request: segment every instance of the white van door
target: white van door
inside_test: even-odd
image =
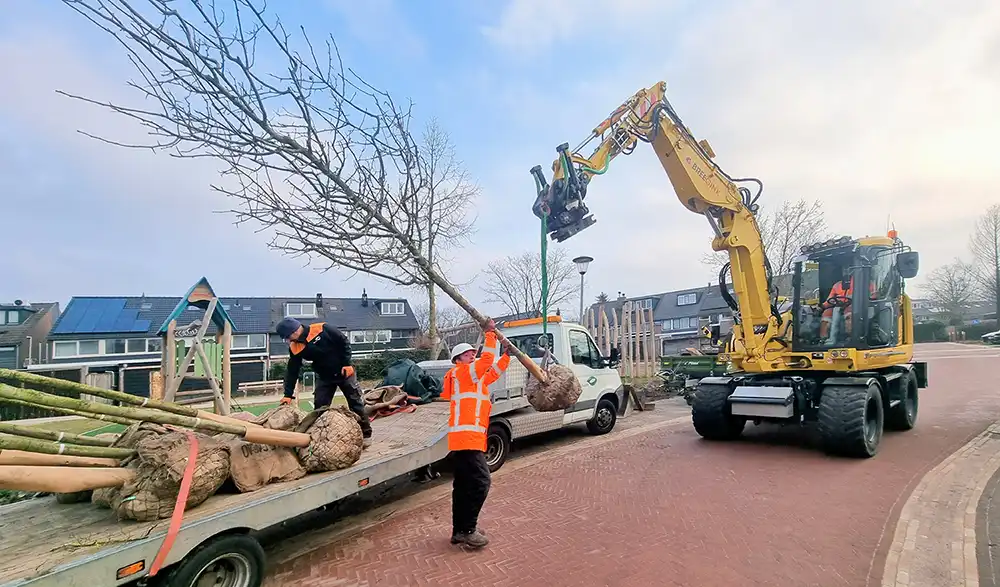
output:
[[[589,420],[593,415],[598,398],[604,390],[612,384],[611,370],[602,366],[601,361],[602,357],[596,345],[586,330],[576,328],[572,328],[567,331],[571,366],[581,383],[582,393],[573,409],[567,410],[568,422],[576,422]]]

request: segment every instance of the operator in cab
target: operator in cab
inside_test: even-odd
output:
[[[494,363],[498,350],[498,340],[493,319],[484,326],[485,338],[481,356],[476,359],[476,349],[467,343],[458,344],[452,349],[451,360],[455,366],[448,371],[444,378],[441,398],[450,401],[448,446],[454,466],[454,475],[452,497],[452,544],[463,544],[476,549],[488,545],[488,539],[478,527],[478,518],[490,488],[491,478],[486,456],[488,431],[491,409],[489,385],[498,380],[510,363],[509,348],[505,342],[503,355]]]
[[[851,266],[845,265],[842,269],[841,279],[834,283],[826,300],[822,305],[823,310],[820,328],[820,335],[833,343],[837,340],[843,338],[839,333],[843,333],[849,338],[852,332],[853,312],[852,306],[854,289],[854,279]],[[875,299],[875,284],[871,281],[869,288],[872,299]],[[835,315],[838,308],[840,316],[835,321]]]
[[[370,446],[372,430],[369,418],[364,411],[364,400],[351,361],[351,348],[349,340],[341,331],[324,322],[314,323],[306,327],[294,318],[286,317],[276,325],[276,333],[289,343],[289,358],[284,383],[284,395],[280,404],[290,404],[294,396],[295,388],[303,360],[311,361],[313,370],[318,380],[315,388],[313,403],[315,409],[329,406],[338,387],[344,393],[350,410],[359,417],[365,446]]]

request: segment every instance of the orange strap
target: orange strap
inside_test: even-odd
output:
[[[198,440],[191,431],[185,431],[190,442],[188,460],[186,467],[183,474],[179,491],[166,536],[156,556],[148,574],[150,578],[158,573],[171,549],[181,526],[187,498],[189,494],[195,468],[198,451]]]

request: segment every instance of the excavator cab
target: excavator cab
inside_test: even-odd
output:
[[[861,350],[891,348],[904,344],[903,309],[904,280],[916,275],[918,263],[917,253],[910,251],[895,236],[858,239],[843,237],[804,247],[801,254],[793,263],[793,311],[792,352],[817,352],[851,348]]]

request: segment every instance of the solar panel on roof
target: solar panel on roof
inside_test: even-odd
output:
[[[56,333],[70,332],[69,333],[75,332],[77,327],[84,316],[92,300],[88,299],[75,299],[68,307],[66,312],[63,316]]]
[[[115,324],[118,318],[124,309],[126,301],[126,299],[116,298],[103,300],[98,314],[90,332],[99,333],[112,332],[116,332]]]

